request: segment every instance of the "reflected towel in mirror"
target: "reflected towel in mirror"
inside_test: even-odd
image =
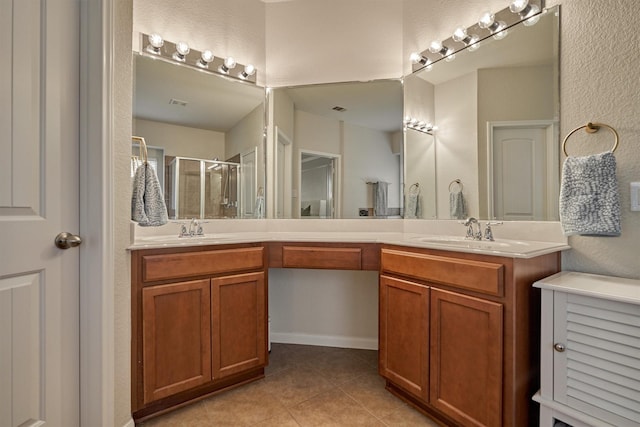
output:
[[[387,216],[387,209],[388,189],[389,183],[380,181],[378,181],[374,186],[374,212],[375,216]]]
[[[410,187],[406,200],[406,205],[405,218],[412,219],[416,219],[421,217],[421,210],[420,189],[418,184],[415,184]]]
[[[568,156],[563,165],[559,200],[560,212],[560,219],[563,229],[564,235],[586,235],[619,236],[621,232],[620,221],[620,209],[618,188],[616,176],[616,161],[612,151],[599,154],[581,157]]]
[[[133,181],[133,185],[131,205],[131,219],[137,222],[141,226],[158,226],[166,224],[168,220],[168,215],[161,187],[155,171],[151,165],[147,162],[143,162],[136,170]]]
[[[449,198],[450,204],[450,219],[466,219],[467,217],[466,202],[463,195],[462,190],[450,192]]]

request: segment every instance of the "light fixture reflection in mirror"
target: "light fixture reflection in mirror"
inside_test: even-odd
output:
[[[480,50],[458,49],[455,62],[438,61],[433,63],[430,72],[424,69],[405,77],[405,114],[438,124],[441,128],[433,135],[434,159],[423,165],[413,161],[416,155],[409,155],[409,137],[417,132],[407,130],[405,166],[408,185],[417,180],[414,175],[435,165],[434,185],[436,211],[433,217],[449,219],[449,193],[446,185],[454,179],[465,181],[464,193],[470,215],[481,219],[524,220],[558,220],[559,156],[558,136],[559,132],[559,7],[555,6],[533,17],[540,20],[535,26],[525,26],[526,17],[507,9],[505,14],[516,16],[520,23],[509,28],[509,36],[497,42],[492,36],[483,38]],[[429,193],[430,183],[420,181],[421,194]],[[502,11],[499,19],[507,19]]]

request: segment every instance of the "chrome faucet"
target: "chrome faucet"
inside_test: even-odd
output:
[[[473,217],[469,217],[463,224],[467,227],[466,239],[482,240],[482,235],[481,226],[477,219]],[[478,225],[477,226],[477,233],[474,229],[474,224]]]
[[[490,241],[494,241],[493,233],[492,230],[491,226],[494,225],[501,225],[504,223],[501,221],[495,222],[491,222],[487,221],[486,226],[484,233],[484,239]]]
[[[196,235],[199,228],[201,231],[201,228],[197,219],[193,218],[192,218],[190,223],[189,226],[188,234],[192,237]]]
[[[192,218],[187,228],[187,223],[181,223],[181,226],[179,236],[180,238],[187,237],[201,236],[204,235],[202,226],[200,220],[199,222],[196,218]]]

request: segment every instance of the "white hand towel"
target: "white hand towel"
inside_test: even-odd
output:
[[[142,165],[137,168],[134,176],[131,205],[131,218],[141,226],[158,226],[166,224],[168,220],[167,211],[161,187],[154,169],[146,161]]]
[[[616,174],[616,161],[612,151],[599,154],[581,157],[568,157],[563,165],[559,204],[560,210],[560,219],[565,235],[586,235],[619,236],[621,232],[620,221],[620,210],[619,197]]]

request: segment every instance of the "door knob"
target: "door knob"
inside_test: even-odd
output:
[[[83,242],[80,236],[75,235],[68,232],[60,232],[56,237],[54,241],[56,246],[61,249],[67,249],[78,246]]]
[[[559,352],[564,352],[566,348],[565,345],[564,345],[560,343],[556,343],[554,346],[554,349]]]

